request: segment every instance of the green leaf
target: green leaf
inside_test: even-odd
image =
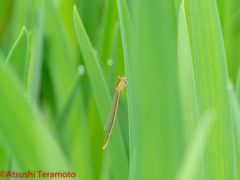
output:
[[[76,76],[72,86],[65,104],[64,104],[63,108],[58,115],[56,119],[57,127],[58,127],[57,129],[61,132],[62,132],[66,124],[66,122],[71,112],[71,109],[73,105],[74,99],[76,95],[76,93],[78,89],[80,76],[79,72]]]
[[[2,48],[4,53],[7,54],[18,37],[19,36],[19,32],[21,31],[23,26],[25,26],[27,30],[29,27],[28,25],[30,24],[31,16],[32,10],[31,12],[32,3],[31,1],[27,1],[23,0],[25,1],[10,1],[9,4],[9,12],[10,10],[11,14],[8,27],[6,32],[3,38],[3,44]]]
[[[7,168],[9,167],[10,159],[10,153],[9,148],[5,146],[4,148],[4,138],[1,137],[0,152],[0,167],[2,171],[6,171],[10,169]],[[2,134],[1,135],[2,137]]]
[[[114,78],[118,76],[117,71],[117,61],[119,60],[118,57],[119,50],[120,48],[121,50],[122,46],[119,48],[119,41],[118,43],[119,38],[118,38],[120,34],[119,32],[120,30],[119,23],[115,23],[112,40],[111,47],[110,59],[109,59],[108,63],[112,63],[113,64],[109,64],[108,80],[107,81],[112,97],[113,96],[115,92],[115,89],[111,88],[113,86],[116,79]]]
[[[190,143],[192,138],[195,133],[197,127],[199,127],[199,115],[196,85],[194,77],[194,73],[193,68],[191,52],[188,33],[185,15],[184,5],[182,4],[181,4],[179,13],[178,28],[178,72],[180,92],[182,94],[180,95],[182,108],[184,126],[185,128],[185,136],[187,144],[189,144]]]
[[[202,120],[203,123],[197,127],[190,144],[188,148],[188,153],[186,154],[182,164],[180,167],[179,175],[178,173],[176,180],[183,180],[202,179],[206,179],[202,176],[196,176],[196,171],[199,167],[200,163],[202,165],[201,161],[203,154],[203,148],[205,143],[206,143],[210,130],[211,130],[216,118],[216,115],[213,110],[206,110],[203,115]]]
[[[117,75],[125,74],[124,65],[122,48],[120,27],[118,21],[115,25],[113,34],[111,52],[111,59],[113,64],[109,67],[108,82],[109,89],[111,90],[111,95],[113,96],[115,92],[116,89],[114,87],[117,85],[116,78],[113,78],[119,76]],[[118,116],[119,122],[121,129],[122,134],[125,144],[126,150],[127,148],[127,154],[129,150],[129,128],[128,123],[127,102],[128,96],[124,95],[120,97],[120,100],[118,106]]]
[[[1,100],[0,107],[0,130],[7,144],[4,144],[4,146],[9,147],[14,158],[20,168],[23,172],[32,171],[36,171],[40,170],[48,172],[53,172],[58,171],[63,172],[67,172],[71,170],[69,165],[66,160],[64,155],[46,128],[42,123],[42,118],[35,104],[33,103],[29,104],[25,99],[23,92],[20,90],[21,85],[10,66],[4,69],[2,65],[0,64],[0,86],[0,96]]]
[[[239,173],[240,152],[239,154],[240,150],[240,112],[239,97],[233,88],[233,85],[230,81],[229,90],[230,88],[231,101],[232,105],[233,123],[235,139],[235,143],[236,161],[236,173],[237,179],[238,179],[240,171]]]
[[[235,132],[236,144],[238,147],[239,150],[240,148],[240,120],[239,122],[240,118],[240,109],[239,102],[237,98],[236,94],[233,89],[233,85],[231,83],[231,100],[232,106],[234,127]],[[239,155],[239,152],[235,152],[238,153]]]
[[[43,30],[44,10],[44,3],[42,0],[40,1],[33,1],[34,4],[33,7],[34,14],[32,16],[31,37],[30,35],[30,51],[29,62],[27,78],[27,86],[29,99],[33,98],[36,102],[39,97],[40,91],[41,76],[41,72],[43,53]]]
[[[239,68],[237,77],[236,88],[236,92],[239,104],[240,102],[240,68]]]
[[[54,88],[54,92],[56,99],[57,110],[59,110],[64,104],[68,94],[66,87],[71,87],[72,80],[77,70],[77,68],[73,54],[71,50],[63,24],[60,18],[59,13],[55,8],[52,1],[45,1],[45,22],[44,26],[45,30],[45,36],[51,38],[45,43],[49,47],[45,54],[48,59],[47,63],[51,73],[51,77],[53,81]]]
[[[0,49],[0,60],[1,62],[5,62],[6,58],[2,51]]]
[[[75,58],[79,58],[80,54],[79,48],[75,32],[74,24],[72,18],[72,8],[75,3],[82,8],[86,7],[85,6],[85,4],[83,5],[82,1],[76,0],[70,0],[64,1],[66,0],[62,1],[61,0],[60,10],[62,21],[63,19],[64,26],[66,29],[66,31],[73,54]],[[91,10],[89,13],[92,12]]]
[[[109,171],[110,169],[109,168],[108,159],[106,158],[108,158],[107,154],[105,154],[103,163],[102,168],[102,173],[100,179],[101,180],[111,180],[111,179]]]
[[[181,108],[179,101],[178,81],[177,72],[177,31],[175,11],[173,5],[173,1],[155,1],[135,0],[133,6],[133,18],[136,41],[134,45],[135,49],[130,47],[129,63],[132,80],[131,82],[133,105],[133,111],[134,121],[130,117],[130,179],[174,179],[182,159],[185,147],[182,126],[182,120],[180,112]],[[125,39],[132,40],[129,36]]]
[[[191,0],[192,24],[195,55],[196,65],[198,93],[199,95],[199,104],[200,116],[207,108],[211,107],[215,108],[217,112],[217,119],[211,132],[205,149],[205,157],[204,159],[207,179],[235,179],[236,172],[233,131],[231,108],[228,86],[228,76],[226,60],[222,34],[218,12],[216,2],[215,0],[209,0],[197,1]]]
[[[82,52],[87,71],[93,91],[93,92],[100,117],[101,122],[103,128],[111,105],[110,94],[108,88],[98,61],[89,39],[87,35],[77,11],[76,6],[74,6],[73,15],[75,27],[76,32],[80,48]],[[110,141],[107,148],[109,148],[111,152],[111,161],[113,173],[115,179],[128,179],[128,164],[127,159],[126,152],[121,134],[118,121],[116,120],[115,125],[112,133],[110,139]],[[103,143],[104,145],[104,140]]]
[[[91,1],[84,1],[87,3],[82,3],[85,5],[82,9],[84,16],[82,19],[85,29],[91,42],[95,47],[96,45],[96,40],[97,34],[96,30],[97,30],[100,18],[99,19],[99,14],[100,10],[98,6],[101,3],[97,0],[93,0]]]
[[[130,153],[130,159],[133,158],[130,161],[130,178],[134,178],[132,176],[133,169],[133,165],[132,161],[135,161],[136,156],[134,151],[136,151],[135,139],[134,138],[135,132],[134,134],[135,128],[134,115],[134,111],[133,98],[137,98],[135,97],[137,96],[133,97],[132,88],[133,84],[132,83],[130,68],[129,59],[132,59],[133,55],[131,49],[135,41],[134,37],[133,28],[128,10],[126,3],[124,0],[117,0],[118,6],[119,17],[121,33],[122,45],[123,49],[124,61],[126,75],[128,83],[127,87],[128,101],[128,109],[129,133],[130,141],[129,139],[130,145],[130,150],[129,155]],[[133,64],[132,62],[131,67],[133,67],[134,63]]]
[[[99,36],[98,45],[98,49],[100,58],[104,63],[108,61],[111,57],[111,44],[113,39],[114,27],[117,20],[117,7],[116,0],[106,0],[104,5],[102,18],[101,21],[100,31]]]
[[[17,40],[13,46],[11,50],[8,55],[6,62],[6,66],[11,65],[14,69],[16,73],[17,73],[19,78],[25,87],[26,70],[28,61],[28,51],[29,41],[28,34],[24,26]]]
[[[193,68],[191,51],[190,47],[189,38],[186,21],[184,6],[183,2],[180,7],[178,25],[178,47],[178,74],[179,82],[180,100],[182,108],[183,122],[187,147],[189,148],[190,143],[192,143],[195,133],[198,127],[200,127],[199,115],[198,104],[194,74]],[[200,166],[192,179],[203,179],[204,175],[203,166]]]
[[[88,114],[87,119],[88,117],[89,129],[90,139],[91,149],[91,153],[93,161],[93,169],[94,173],[96,176],[94,177],[100,177],[104,170],[103,167],[104,165],[108,166],[104,168],[106,168],[106,173],[109,173],[108,177],[109,176],[111,172],[111,169],[108,167],[112,167],[111,166],[108,160],[106,163],[107,158],[104,158],[104,156],[108,156],[109,154],[104,152],[107,152],[105,151],[99,151],[99,150],[103,145],[103,141],[98,140],[97,142],[96,139],[104,139],[104,133],[101,127],[102,127],[101,121],[99,116],[98,111],[94,97],[92,91],[90,96],[87,114]]]
[[[68,98],[77,69],[77,65],[73,55],[67,34],[60,15],[56,8],[53,4],[54,1],[45,1],[45,18],[44,31],[47,38],[46,45],[47,49],[44,53],[49,70],[50,74],[50,78],[52,81],[54,95],[57,112],[58,114],[63,109]],[[79,87],[76,94],[73,99],[74,99],[72,108],[70,109],[70,113],[66,121],[66,125],[64,129],[61,133],[65,134],[64,135],[62,140],[64,143],[64,150],[70,161],[80,180],[81,179],[88,179],[90,180],[94,178],[94,174],[92,172],[92,160],[90,152],[89,136],[88,131],[88,127],[85,115],[84,102],[83,96],[81,93],[81,87]]]
[[[179,0],[174,0],[175,10],[176,17],[179,21],[179,14],[181,3],[183,1]]]
[[[240,1],[236,0],[217,0],[218,10],[221,22],[224,40],[224,44],[226,52],[227,66],[228,64],[229,79],[230,79],[234,82],[236,81],[237,73],[238,73],[238,69],[240,65],[240,61],[235,60],[240,58],[240,54],[239,50],[240,42],[239,22],[240,8]]]
[[[9,11],[11,8],[12,2],[7,0],[4,0],[0,1],[0,28],[1,26],[0,35],[0,39],[2,39],[4,35],[6,29],[7,29],[10,17],[11,17],[11,13],[10,15]]]

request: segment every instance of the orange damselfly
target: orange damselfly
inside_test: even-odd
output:
[[[109,130],[107,138],[103,146],[103,149],[105,149],[108,143],[114,123],[116,116],[118,104],[118,102],[121,89],[124,94],[123,89],[123,87],[125,87],[128,85],[124,83],[126,82],[127,84],[127,80],[126,77],[122,76],[118,76],[119,80],[117,84],[115,94],[113,98],[113,101],[111,106],[110,111],[108,115],[106,123],[104,127],[105,132],[107,132]]]

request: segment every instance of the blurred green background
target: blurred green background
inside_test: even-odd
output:
[[[240,0],[171,0],[167,1],[127,0],[0,0],[0,171],[23,172],[33,171],[54,172],[76,172],[75,179],[84,180],[124,180],[159,179],[170,180],[174,179],[181,180],[206,179],[227,180],[240,179],[240,70]],[[119,75],[128,77],[128,86],[124,90],[128,95],[120,94],[117,116],[107,148],[102,150],[107,134],[103,130],[111,105]],[[15,179],[10,177],[0,177],[0,179]],[[43,179],[36,177],[32,179]]]

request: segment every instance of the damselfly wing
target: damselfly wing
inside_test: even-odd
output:
[[[108,115],[106,123],[104,127],[105,132],[109,131],[107,138],[103,146],[103,149],[105,149],[108,143],[111,133],[114,123],[116,116],[117,111],[118,103],[120,92],[123,88],[123,87],[127,87],[126,86],[124,82],[127,82],[126,77],[122,76],[118,76],[119,80],[117,86],[116,85],[116,90],[115,94],[113,98],[113,101],[111,106],[110,111]]]

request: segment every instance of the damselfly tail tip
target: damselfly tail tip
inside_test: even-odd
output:
[[[106,143],[103,145],[103,149],[105,149],[107,145]]]

